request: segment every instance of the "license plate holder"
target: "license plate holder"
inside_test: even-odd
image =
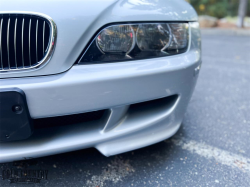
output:
[[[33,122],[30,116],[30,114],[28,108],[25,94],[21,89],[17,88],[9,88],[5,89],[0,89],[0,142],[5,142],[10,141],[28,139],[26,138],[30,137],[33,132]]]

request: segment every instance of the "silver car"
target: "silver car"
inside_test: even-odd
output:
[[[9,0],[1,1],[0,12],[0,162],[7,162],[38,157],[93,147],[100,151],[103,155],[108,156],[122,153],[150,145],[164,140],[174,135],[178,130],[182,122],[183,117],[197,80],[201,64],[201,40],[197,15],[194,9],[184,0],[119,0],[51,1],[27,1]]]

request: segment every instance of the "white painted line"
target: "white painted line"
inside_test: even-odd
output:
[[[199,155],[208,159],[215,159],[218,163],[229,166],[233,168],[238,168],[242,170],[244,172],[246,172],[250,174],[250,159],[221,149],[214,147],[211,146],[204,143],[200,143],[196,141],[192,140],[188,140],[183,138],[179,139],[171,139],[171,140],[175,145],[179,146],[183,149],[187,150],[192,153],[195,153]]]

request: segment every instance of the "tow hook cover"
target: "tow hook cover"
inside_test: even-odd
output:
[[[30,115],[27,104],[26,99],[25,93],[20,89],[18,88],[9,88],[5,89],[0,89],[0,142],[4,142],[17,140],[21,140],[26,139],[32,135],[34,127],[33,126],[33,122],[30,116]]]

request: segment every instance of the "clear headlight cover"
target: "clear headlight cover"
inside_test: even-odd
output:
[[[143,59],[159,57],[174,55],[186,52],[188,47],[189,39],[189,27],[188,23],[144,23],[140,24],[129,24],[108,26],[99,33],[89,47],[80,60],[78,64],[100,63],[113,62],[131,60]]]

